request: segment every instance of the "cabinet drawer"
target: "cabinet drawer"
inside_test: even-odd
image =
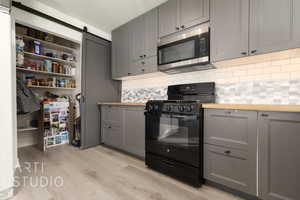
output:
[[[117,128],[104,128],[103,126],[102,131],[102,142],[107,145],[111,146],[115,148],[122,149],[122,130]]]
[[[110,121],[102,120],[102,127],[105,128],[122,128],[122,122],[118,121]]]
[[[122,119],[122,108],[117,106],[102,106],[101,110],[101,114],[102,120],[108,121],[112,121],[119,122],[121,123]]]
[[[256,162],[252,158],[247,152],[241,150],[237,150],[229,148],[225,148],[206,144],[204,147],[204,177],[208,180],[221,184],[226,186],[249,194],[254,195],[256,194]]]
[[[236,149],[247,150],[252,146],[252,147],[256,146],[256,141],[257,129],[256,131],[257,123],[257,112],[253,111],[230,110],[216,109],[206,109],[204,116],[204,143],[209,144],[215,145],[232,148]]]

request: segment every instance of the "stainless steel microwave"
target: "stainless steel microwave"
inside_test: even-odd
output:
[[[199,70],[204,70],[212,68],[212,66],[210,63],[210,32],[209,23],[206,23],[195,27],[161,39],[158,43],[158,67],[160,71],[168,73],[176,73],[192,71]]]

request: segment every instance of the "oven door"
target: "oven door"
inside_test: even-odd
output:
[[[201,64],[207,64],[210,62],[209,57],[209,32],[205,32],[200,35],[193,36],[185,39],[183,39],[158,47],[158,65],[160,71],[166,71],[171,69],[185,66],[189,66]]]
[[[200,128],[201,124],[199,115],[183,115],[167,113],[163,113],[159,116],[153,117],[146,117],[146,151],[150,153],[158,155],[170,159],[197,167],[199,167],[200,161],[200,156],[202,145],[200,145],[202,142],[202,132]]]

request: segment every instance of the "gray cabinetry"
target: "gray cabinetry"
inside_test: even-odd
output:
[[[132,48],[131,37],[131,27],[130,23],[129,23],[120,27],[112,32],[112,77],[116,79],[126,76],[130,75],[130,73],[131,57],[132,57],[130,49]]]
[[[209,0],[181,0],[179,1],[180,15],[180,22],[181,28],[188,28],[193,26],[204,22],[209,21]]]
[[[113,61],[112,70],[112,77],[115,79],[119,79],[126,76],[143,74],[157,71],[157,62],[153,63],[152,60],[158,58],[156,57],[157,51],[158,27],[158,10],[159,9],[155,8],[143,15],[138,17],[130,22],[116,29],[112,33],[112,63]]]
[[[177,0],[168,0],[168,1],[159,7],[159,37],[163,37],[171,34],[180,30],[179,18],[178,13],[178,5],[179,1]]]
[[[117,149],[122,150],[137,156],[144,158],[145,156],[145,127],[144,106],[113,106],[101,105],[101,135],[102,143]]]
[[[300,179],[300,150],[299,146],[300,142],[300,114],[298,113],[261,112],[259,115],[259,149],[258,153],[259,157],[259,196],[265,200],[296,200],[300,199],[299,181]]]
[[[121,107],[115,106],[102,106],[101,111],[101,139],[102,143],[106,144],[115,148],[122,148],[123,133],[122,130],[123,129],[122,125],[122,121],[123,111]]]
[[[256,195],[256,168],[257,127],[257,112],[253,111],[224,110],[220,109],[206,109],[204,116],[204,141],[205,145],[204,156],[205,165],[204,170],[204,176],[206,179],[249,194]]]
[[[211,28],[211,58],[213,62],[241,57],[248,55],[248,40],[249,18],[249,0],[211,0],[210,8],[211,10],[211,16],[210,20]]]
[[[1,7],[10,8],[11,6],[11,0],[0,0],[0,7]],[[1,11],[1,8],[0,9]]]
[[[299,13],[300,9],[300,1],[298,0],[294,0],[293,3],[293,18],[294,22],[293,20],[294,26],[293,33],[295,43],[294,41],[294,44],[296,48],[300,47],[300,11]]]
[[[295,46],[293,43],[293,29],[295,28],[299,30],[299,27],[295,27],[294,24],[293,10],[294,2],[299,0],[250,0],[250,54],[252,55],[264,53],[281,50],[287,49]]]
[[[124,118],[123,122],[124,132],[124,139],[123,143],[124,149],[128,152],[132,153],[141,157],[145,157],[145,131],[144,108],[142,107],[125,107],[124,110]]]
[[[170,0],[165,3],[159,7],[159,36],[160,38],[190,27],[205,22],[209,20],[209,0]]]

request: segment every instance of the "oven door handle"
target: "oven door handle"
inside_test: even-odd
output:
[[[172,117],[177,118],[184,119],[193,117],[197,117],[197,115],[171,115]]]

